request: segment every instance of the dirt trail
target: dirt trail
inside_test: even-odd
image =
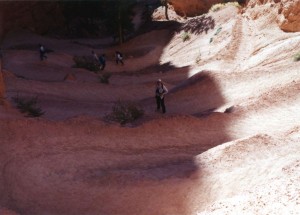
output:
[[[278,30],[274,23],[267,19],[249,20],[247,13],[239,14],[237,9],[231,7],[207,15],[206,19],[215,24],[206,32],[190,33],[191,41],[182,41],[183,28],[174,33],[174,28],[153,31],[133,39],[121,47],[99,46],[108,42],[101,40],[79,40],[73,41],[45,38],[25,32],[10,35],[4,42],[4,76],[6,87],[6,99],[12,103],[13,97],[38,98],[38,105],[46,112],[40,119],[25,118],[12,106],[0,106],[0,194],[0,212],[27,215],[130,215],[146,215],[233,214],[256,214],[262,212],[277,214],[299,211],[297,194],[299,189],[298,165],[300,132],[299,128],[300,82],[299,63],[291,60],[300,45],[300,33],[287,34]],[[74,55],[89,55],[92,48],[98,53],[108,53],[107,70],[112,73],[109,84],[99,83],[98,74],[82,69],[72,68]],[[144,117],[136,122],[125,126],[104,120],[105,116],[110,113],[115,102],[120,99],[139,103],[145,111]],[[159,77],[164,81],[170,92],[166,96],[167,114],[155,113],[154,89],[155,82]],[[46,61],[38,62],[38,54],[32,41],[40,41],[54,49]],[[122,50],[125,56],[125,66],[115,65],[113,54],[116,49]],[[75,80],[63,80],[68,73],[74,75]]]

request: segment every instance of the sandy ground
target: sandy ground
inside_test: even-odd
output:
[[[300,33],[283,33],[276,25],[272,11],[257,20],[251,20],[247,13],[240,14],[233,6],[220,11],[184,21],[175,28],[160,28],[139,36],[121,46],[107,47],[108,40],[60,40],[42,37],[25,32],[12,33],[3,41],[4,57],[3,61],[6,90],[6,99],[12,105],[0,106],[0,207],[0,212],[4,214],[39,215],[143,215],[274,214],[299,214],[300,208],[299,158],[300,122],[300,62],[294,62],[293,57],[300,49]],[[99,75],[83,69],[72,68],[74,55],[90,55],[92,49],[99,53],[107,53],[107,71],[113,72],[109,84],[101,84],[98,80]],[[141,105],[145,112],[144,117],[135,123],[124,126],[105,120],[105,116],[110,113],[114,104],[118,100],[133,101]],[[38,99],[38,105],[46,113],[39,118],[26,118],[14,108],[13,97]],[[166,100],[167,114],[155,113],[154,93],[155,80],[162,78],[169,90]],[[39,61],[36,43],[42,43],[54,50],[44,62]],[[125,57],[125,66],[115,65],[113,55],[115,50],[121,50]],[[182,37],[184,31],[190,31],[190,40],[183,42]],[[63,80],[69,74],[75,75],[75,80]]]

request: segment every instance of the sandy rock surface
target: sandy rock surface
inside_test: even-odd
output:
[[[0,211],[4,214],[40,215],[129,215],[252,214],[297,214],[299,210],[299,196],[300,84],[299,62],[293,60],[294,55],[300,51],[300,33],[286,33],[279,28],[273,13],[253,18],[255,8],[257,14],[263,13],[265,7],[255,7],[240,13],[235,7],[228,7],[216,12],[188,19],[176,26],[163,23],[153,31],[139,36],[120,47],[99,48],[106,40],[60,40],[43,37],[26,32],[11,33],[3,42],[4,55],[2,72],[5,88],[5,98],[10,105],[0,105]],[[100,74],[73,67],[73,55],[89,56],[92,48],[98,53],[107,53],[106,70],[112,74],[108,84],[99,83]],[[122,126],[106,119],[116,101],[120,100],[137,102],[144,109],[144,116],[135,122]],[[37,98],[37,105],[45,113],[40,118],[28,118],[17,110],[14,98],[30,99]],[[165,97],[167,114],[155,112],[154,89],[157,78],[163,79],[170,92]],[[41,41],[48,47],[54,50],[45,61],[40,61],[35,41]],[[124,53],[124,66],[114,64],[114,53],[117,48]],[[188,31],[190,39],[183,42],[182,35]]]

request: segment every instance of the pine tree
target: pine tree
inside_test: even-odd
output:
[[[161,0],[161,4],[165,7],[165,15],[167,20],[169,20],[168,13],[168,0]]]
[[[114,1],[106,1],[105,12],[106,26],[107,24],[108,29],[115,37],[119,39],[119,43],[122,44],[124,41],[125,34],[130,33],[128,32],[133,31],[132,16],[133,15],[132,10],[133,7],[136,2],[136,0],[116,0]]]

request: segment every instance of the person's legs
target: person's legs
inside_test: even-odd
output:
[[[163,113],[167,112],[166,111],[165,103],[164,102],[164,98],[161,99],[161,104]]]
[[[160,110],[161,98],[158,96],[156,96],[156,99],[157,109],[155,110],[159,111]]]
[[[40,54],[40,59],[43,60],[47,58],[46,53],[41,51]]]

